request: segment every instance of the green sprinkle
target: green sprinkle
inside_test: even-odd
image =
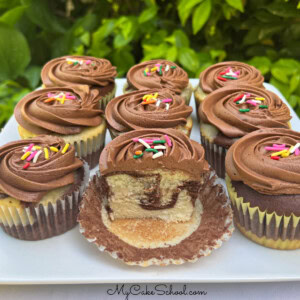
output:
[[[174,69],[176,68],[176,66],[172,66],[169,68]]]
[[[166,143],[166,140],[155,140],[154,139],[153,144],[157,144]]]
[[[147,76],[147,74],[145,70],[144,71],[144,76]]]
[[[251,110],[249,109],[239,109],[240,112],[249,112]]]
[[[236,80],[237,78],[232,76],[226,75],[222,75],[223,78],[231,79]]]
[[[74,66],[78,64],[77,60],[76,62],[73,63]]]
[[[268,105],[259,105],[259,108],[268,108]]]
[[[237,100],[236,104],[240,104],[239,100],[238,102]]]
[[[162,75],[162,65],[160,65],[160,67],[159,74]]]
[[[149,152],[159,153],[158,152],[158,150],[150,148],[148,148],[144,151]]]
[[[136,159],[139,158],[143,156],[143,153],[142,153],[138,155],[136,155],[132,156]]]

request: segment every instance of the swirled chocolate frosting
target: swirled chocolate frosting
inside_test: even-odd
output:
[[[202,90],[207,94],[211,93],[215,90],[225,86],[233,84],[235,86],[241,84],[248,84],[255,87],[263,88],[264,77],[256,68],[250,65],[241,62],[233,61],[224,62],[215,64],[209,67],[202,72],[201,71],[199,84]],[[231,78],[225,75],[228,74],[229,68],[231,68],[232,72],[236,72],[236,79]]]
[[[239,138],[250,132],[263,128],[289,128],[288,122],[291,118],[289,109],[285,103],[275,94],[267,90],[248,85],[231,86],[231,85],[215,91],[207,96],[199,108],[199,112],[200,118],[203,122],[212,124],[216,127],[226,136],[230,138]],[[244,100],[242,96],[247,94]],[[243,99],[244,103],[240,103]],[[235,101],[239,98],[239,101]]]
[[[189,83],[188,74],[184,70],[174,63],[166,60],[158,59],[144,62],[134,66],[128,71],[127,76],[127,80],[130,88],[143,90],[146,89],[162,89],[166,88],[178,94],[179,94],[187,87]],[[154,71],[153,68],[158,68]]]
[[[43,89],[29,93],[22,99],[19,102],[15,107],[14,114],[17,121],[22,127],[36,134],[48,134],[55,133],[65,135],[76,134],[81,132],[84,128],[96,126],[100,125],[103,121],[102,117],[103,111],[99,109],[99,92],[96,90],[91,90],[86,86],[82,86],[76,90],[72,88],[62,87],[56,87]]]
[[[182,170],[192,175],[196,179],[200,179],[202,174],[208,170],[208,164],[205,160],[203,147],[198,143],[190,139],[184,134],[174,129],[163,130],[157,129],[142,129],[129,132],[121,135],[116,138],[107,145],[102,152],[100,158],[100,171],[103,176],[112,172],[118,172],[150,170],[154,170],[158,168],[163,168],[173,170]],[[146,140],[157,139],[166,143],[154,144],[152,146],[161,145],[165,146],[165,150],[158,150],[164,154],[154,159],[155,152],[147,152],[145,147],[138,139]],[[136,151],[141,151],[142,155],[137,158],[135,155]]]
[[[180,125],[185,125],[189,116],[192,112],[192,108],[186,105],[184,98],[172,93],[168,90],[159,90],[153,89],[151,90],[139,90],[122,95],[109,102],[106,109],[105,114],[110,127],[119,132],[126,132],[134,129],[149,128],[173,128]],[[152,99],[148,104],[143,98],[146,95],[153,95],[157,97]]]
[[[278,152],[267,150],[275,144],[280,145],[284,144],[288,149],[300,142],[300,133],[286,129],[262,129],[249,134],[235,142],[227,152],[225,164],[227,173],[232,181],[242,181],[248,186],[260,193],[269,195],[292,194],[300,194],[300,155],[296,155],[295,152],[286,157],[280,157],[278,160],[270,158],[272,154]]]
[[[91,87],[103,87],[115,82],[114,79],[117,75],[116,67],[112,66],[110,62],[105,59],[86,56],[64,56],[53,59],[46,63],[42,70],[41,75],[42,80],[46,87],[57,86],[84,85],[88,85]]]
[[[12,142],[0,147],[0,190],[11,197],[26,202],[39,202],[46,193],[54,189],[68,185],[75,182],[74,172],[83,165],[82,161],[75,157],[75,148],[70,145],[66,152],[62,154],[65,144],[63,140],[57,137],[47,136],[40,136],[36,138]],[[38,149],[32,148],[29,152],[33,155],[35,151],[36,158],[29,156],[22,160],[22,157],[26,152],[31,143],[36,147],[41,147]],[[49,156],[47,159],[43,149],[47,147]],[[51,151],[49,147],[55,147],[59,152]]]

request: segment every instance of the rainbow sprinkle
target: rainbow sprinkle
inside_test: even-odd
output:
[[[283,158],[289,157],[292,154],[296,155],[295,156],[299,155],[300,149],[299,151],[300,143],[297,143],[297,144],[288,148],[287,146],[286,148],[286,144],[274,144],[271,146],[266,146],[264,149],[267,151],[277,151],[273,153],[272,153],[270,157],[271,159],[278,160],[280,159],[280,155]]]
[[[217,76],[217,80],[218,79],[222,81],[227,81],[227,79],[233,80],[237,80],[238,78],[239,73],[240,75],[240,71],[238,71],[234,72],[231,67],[228,67],[226,70],[219,73],[219,76]]]
[[[74,66],[78,64],[82,65],[84,63],[87,65],[91,64],[93,62],[89,59],[87,60],[83,60],[68,58],[66,58],[67,63],[69,64],[73,64]]]

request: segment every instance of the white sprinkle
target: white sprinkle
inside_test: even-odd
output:
[[[66,61],[74,62],[78,61],[77,60],[69,58],[66,58]]]
[[[39,150],[36,154],[33,159],[33,163],[36,163],[39,156],[42,152],[42,150]]]
[[[259,100],[255,100],[251,99],[252,102],[253,100],[253,102],[261,104],[261,101]]]
[[[293,147],[290,151],[290,153],[294,153],[296,149],[298,149],[300,147],[300,143],[298,143],[294,146]]]
[[[160,101],[162,100],[157,100],[156,103],[157,108],[160,104],[162,102]]]
[[[232,70],[231,68],[230,71],[225,74],[229,76],[237,77],[237,76]]]
[[[165,72],[167,72],[169,70],[170,66],[168,65],[166,65]]]
[[[151,149],[150,145],[143,140],[141,139],[139,139],[137,140],[147,148],[149,149],[150,147]]]
[[[166,147],[162,145],[157,145],[159,146],[154,146],[154,149],[161,150],[167,149],[166,148]]]
[[[168,103],[166,103],[166,110],[170,110],[169,109],[170,104]]]
[[[81,66],[83,64],[83,60],[80,60],[79,63]]]
[[[246,98],[246,94],[245,93],[241,101],[239,101],[239,104],[241,104],[245,102]]]
[[[162,153],[161,151],[157,153],[152,156],[153,159],[155,159],[159,157],[163,156],[163,151]]]

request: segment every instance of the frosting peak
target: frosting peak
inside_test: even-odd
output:
[[[31,139],[12,142],[0,147],[0,190],[6,194],[18,200],[26,202],[39,202],[48,191],[74,183],[75,179],[74,172],[83,165],[82,161],[75,157],[75,149],[72,145],[67,146],[63,140],[57,137],[45,136],[40,136]]]
[[[189,83],[188,75],[184,70],[174,63],[166,60],[158,59],[144,62],[134,66],[128,71],[127,75],[127,79],[130,87],[132,87],[135,89],[162,89],[166,88],[178,94],[181,94],[182,90],[186,88]]]
[[[263,194],[275,195],[286,194],[300,194],[300,154],[295,152],[285,157],[280,157],[276,159],[270,157],[277,151],[270,151],[276,144],[278,146],[283,145],[288,149],[300,142],[300,133],[286,129],[262,129],[249,134],[235,142],[227,152],[225,164],[227,173],[232,181],[242,181],[255,190]]]
[[[164,168],[172,170],[181,170],[186,172],[199,179],[204,172],[208,171],[208,164],[205,160],[203,147],[198,143],[190,139],[184,134],[174,129],[163,130],[159,129],[143,129],[129,132],[119,136],[109,143],[104,149],[100,157],[100,172],[104,175],[112,172],[125,171],[150,170],[160,168]],[[145,141],[148,145],[152,145],[154,149],[148,149],[141,140]]]

